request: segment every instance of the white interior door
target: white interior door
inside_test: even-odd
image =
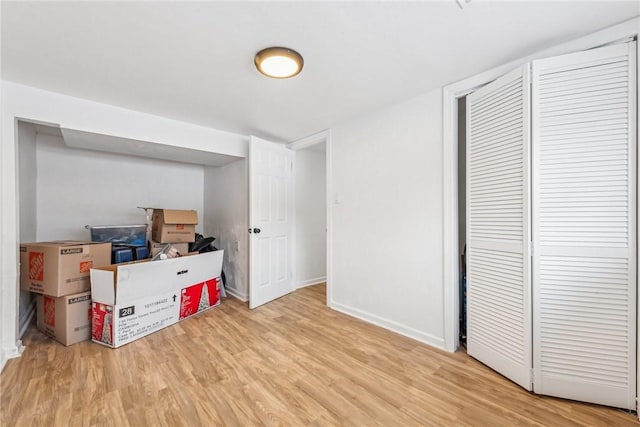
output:
[[[292,175],[294,152],[283,145],[251,137],[249,154],[250,242],[250,266],[249,307],[254,308],[287,294],[293,290],[292,258],[293,214],[293,196]]]
[[[530,147],[529,74],[528,67],[522,67],[485,86],[467,97],[467,246],[467,307],[468,321],[467,353],[528,390],[531,390],[531,334],[530,287],[529,154]]]
[[[635,409],[636,375],[636,132],[635,43],[626,43],[533,62],[533,198],[534,255],[533,259],[534,307],[534,389],[537,393],[631,409]]]

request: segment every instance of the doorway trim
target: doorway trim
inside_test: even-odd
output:
[[[630,37],[638,37],[640,25],[640,16],[630,20],[563,44],[535,53],[449,85],[443,88],[443,260],[444,342],[446,351],[455,352],[459,346],[459,310],[458,231],[458,175],[457,164],[458,160],[457,99],[466,95],[527,62],[537,59],[590,49]]]
[[[331,308],[333,307],[332,290],[332,244],[333,240],[332,235],[332,213],[331,194],[333,194],[332,187],[331,141],[331,130],[327,129],[287,144],[287,148],[296,151],[304,149],[320,143],[325,143],[325,169],[326,191],[325,203],[326,205],[326,305]],[[294,237],[296,233],[294,226]]]

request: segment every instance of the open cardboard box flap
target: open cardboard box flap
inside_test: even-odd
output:
[[[163,217],[163,222],[166,224],[187,224],[194,225],[198,223],[197,211],[193,210],[182,210],[162,209]]]
[[[112,265],[91,270],[91,284],[93,295],[91,310],[91,337],[94,342],[113,348],[117,348],[214,307],[220,303],[221,270],[224,251],[215,251],[207,253],[158,261]]]
[[[119,305],[146,297],[168,293],[196,283],[202,282],[221,275],[223,252],[222,250],[195,255],[186,256],[159,261],[151,261],[112,265],[91,269],[91,287],[93,300],[107,305]]]

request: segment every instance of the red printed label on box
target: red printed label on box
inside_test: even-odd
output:
[[[81,273],[89,273],[91,268],[93,268],[93,261],[91,260],[87,261],[84,261],[80,262],[80,266],[79,271]]]
[[[45,324],[51,327],[55,328],[55,299],[51,297],[44,295],[44,320]]]
[[[189,287],[182,289],[181,294],[180,319],[183,319],[206,309],[217,304],[219,299],[218,283],[216,279],[212,279],[205,282],[193,285]]]
[[[184,224],[176,224],[175,228],[177,229],[175,230],[184,230]]]
[[[29,280],[36,280],[40,281],[44,280],[44,252],[29,252]]]
[[[92,339],[98,341],[102,342],[108,345],[113,345],[112,322],[113,324],[113,307],[111,306],[94,302],[92,305]]]

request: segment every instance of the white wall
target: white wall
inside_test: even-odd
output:
[[[83,227],[88,224],[94,225],[144,224],[146,220],[145,212],[136,206],[142,206],[197,210],[200,222],[204,216],[203,203],[204,166],[68,148],[61,137],[42,134],[37,135],[37,159],[38,165],[37,188],[37,240],[42,241],[62,239],[90,239],[89,231]],[[200,233],[203,227],[200,223],[195,229]]]
[[[439,347],[444,347],[442,261],[442,92],[438,90],[332,128],[331,162],[333,174],[332,289],[331,307]]]
[[[313,146],[296,152],[294,179],[295,217],[295,249],[294,253],[296,285],[298,287],[324,282],[326,278],[326,167],[325,152]]]
[[[212,236],[216,238],[213,245],[225,251],[223,267],[227,281],[227,291],[245,302],[248,298],[248,256],[249,252],[248,227],[248,185],[247,160],[243,159],[218,168],[209,167],[205,168],[204,191],[204,207],[205,211],[204,232],[205,236]]]
[[[438,89],[408,101],[397,104],[333,127],[330,162],[332,170],[332,252],[330,280],[332,289],[331,307],[438,347],[452,351],[456,349],[458,317],[457,300],[452,294],[458,290],[457,274],[459,263],[457,228],[457,185],[457,141],[449,140],[456,130],[445,122],[447,139],[443,133],[443,105],[450,115],[449,104],[443,104],[442,91]],[[619,25],[514,61],[444,88],[445,93],[461,93],[488,82],[531,60],[589,48],[638,34],[638,18]],[[447,254],[445,271],[443,254]],[[451,240],[445,243],[443,233]]]
[[[18,157],[19,167],[19,197],[21,217],[20,222],[19,238],[21,242],[32,242],[37,240],[36,228],[37,220],[37,199],[36,195],[37,181],[36,133],[35,125],[27,123],[19,123],[18,127],[19,149]],[[30,292],[21,290],[19,292],[19,314],[18,312],[20,331],[23,331],[30,320],[34,309],[34,305],[35,300]]]
[[[19,180],[20,212],[21,212],[19,237],[21,242],[36,241],[37,210],[37,196],[36,192],[37,186],[36,133],[35,125],[28,123],[19,123],[18,129],[19,135]]]

